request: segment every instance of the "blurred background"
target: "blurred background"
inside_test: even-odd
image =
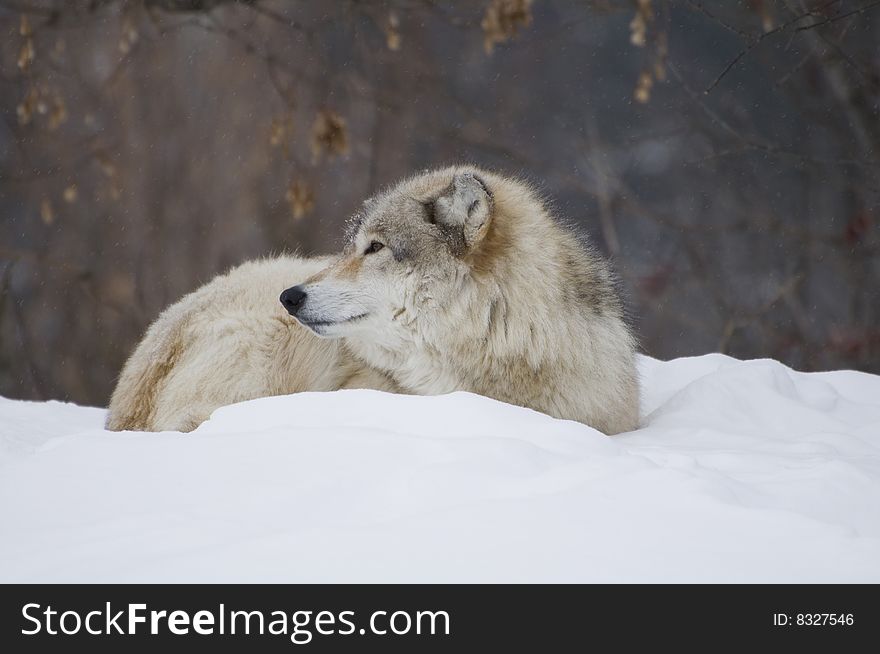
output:
[[[853,368],[880,373],[880,3],[876,0],[621,1],[507,0],[272,1],[268,0],[0,0],[0,395],[105,405],[126,355],[162,307],[244,259],[288,251],[327,253],[340,247],[344,222],[364,198],[398,178],[426,167],[464,160],[526,177],[543,189],[559,216],[581,226],[616,263],[644,352],[662,358],[722,351],[742,358],[773,357],[801,370]]]

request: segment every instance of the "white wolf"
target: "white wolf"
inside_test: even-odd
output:
[[[248,262],[215,279],[167,308],[151,326],[123,369],[110,402],[106,425],[111,430],[190,431],[208,418],[215,408],[240,401],[303,391],[322,391],[344,388],[372,388],[392,391],[398,389],[386,376],[356,360],[340,341],[320,340],[289,317],[277,298],[292,279],[302,279],[328,266],[333,258],[302,259],[294,256]]]
[[[249,307],[217,328],[212,323],[225,314],[208,291],[214,282],[181,302],[175,314],[192,316],[207,310],[216,314],[185,330],[189,339],[176,356],[166,335],[184,320],[165,314],[147,334],[156,344],[145,354],[158,371],[156,384],[128,368],[143,368],[145,363],[127,364],[110,407],[110,428],[171,428],[175,414],[186,415],[185,426],[195,426],[215,406],[263,394],[325,389],[334,383],[433,395],[462,389],[582,422],[611,435],[638,427],[638,382],[634,359],[635,342],[623,318],[623,310],[608,263],[571,230],[554,219],[528,184],[466,165],[426,172],[405,180],[368,201],[353,220],[344,253],[332,262],[296,262],[316,269],[302,284],[286,289],[280,297],[285,309],[317,337],[296,329],[260,301],[246,300]],[[237,279],[235,296],[270,292],[266,287],[254,289],[256,270],[292,264],[269,261],[232,271],[226,280]],[[177,396],[196,383],[211,389],[210,400],[187,412]],[[254,340],[255,324],[271,320],[281,336],[269,337],[275,347],[245,347]],[[152,398],[141,413],[169,416],[166,421],[127,422],[125,415],[151,392]],[[203,350],[221,353],[227,373],[217,379]],[[284,369],[296,363],[296,383],[285,388]],[[265,376],[276,380],[269,390],[252,391]],[[217,344],[214,332],[224,332],[227,343]],[[141,381],[140,390],[131,392],[132,378]],[[345,375],[326,367],[345,366]]]

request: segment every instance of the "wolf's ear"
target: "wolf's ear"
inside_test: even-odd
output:
[[[478,243],[485,234],[491,220],[493,199],[491,193],[485,183],[473,173],[460,173],[455,175],[449,188],[435,201],[436,215],[438,221],[450,226],[461,227],[466,245],[471,248]]]

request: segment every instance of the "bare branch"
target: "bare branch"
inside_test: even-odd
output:
[[[868,4],[845,13],[825,19],[809,25],[799,27],[794,31],[799,32],[814,29],[849,17],[858,14],[864,13],[876,7],[880,6],[880,0],[875,0]]]
[[[801,21],[812,16],[817,12],[821,11],[841,1],[842,0],[829,0],[829,1],[813,10],[809,11],[797,16],[769,31],[763,33],[756,37],[751,37],[751,41],[733,58],[715,79],[704,91],[704,94],[709,94],[736,65],[744,58],[756,47],[766,39],[786,31]]]

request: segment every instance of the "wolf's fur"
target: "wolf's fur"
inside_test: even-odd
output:
[[[287,307],[304,324],[323,337],[341,337],[359,358],[393,378],[405,391],[420,395],[466,390],[593,426],[609,434],[635,429],[638,421],[638,383],[634,360],[635,342],[623,318],[623,309],[607,262],[552,216],[533,190],[522,182],[467,166],[426,172],[403,181],[365,203],[364,210],[353,220],[349,242],[341,258],[296,289],[307,294],[299,305]]]
[[[218,278],[166,310],[153,325],[125,367],[111,402],[107,424],[109,429],[193,429],[220,405],[263,396],[301,391],[359,387],[427,394],[466,390],[591,425],[609,434],[635,429],[638,419],[638,384],[634,361],[635,342],[623,319],[623,311],[608,264],[569,229],[555,221],[533,190],[522,182],[471,167],[456,167],[423,173],[403,181],[365,203],[363,211],[352,221],[348,243],[341,257],[310,260],[284,258],[248,263]],[[304,280],[282,296],[289,312],[321,339],[294,322],[276,299],[283,287]]]
[[[260,397],[306,391],[335,390],[341,388],[371,388],[396,391],[396,386],[384,375],[360,363],[346,349],[342,342],[317,338],[288,315],[278,301],[279,293],[294,280],[303,279],[329,265],[331,258],[306,259],[283,257],[246,263],[218,277],[166,309],[152,325],[124,367],[111,400],[106,425],[111,430],[188,431],[196,427],[220,406]]]

